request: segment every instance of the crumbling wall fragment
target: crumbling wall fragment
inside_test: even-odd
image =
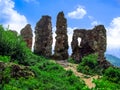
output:
[[[78,62],[78,63],[82,61],[80,60],[85,56],[89,54],[96,53],[98,54],[98,62],[101,63],[105,62],[105,59],[104,54],[106,50],[106,44],[107,46],[106,41],[106,30],[104,26],[102,25],[97,25],[99,26],[95,26],[92,30],[78,29],[74,30],[73,39],[71,44],[72,48],[72,58]],[[81,42],[79,46],[78,44],[78,38],[81,38]]]
[[[21,30],[20,34],[21,32],[21,35],[27,44],[27,45],[31,50],[32,46],[32,39],[33,35],[32,31],[31,26],[32,25],[28,24]]]

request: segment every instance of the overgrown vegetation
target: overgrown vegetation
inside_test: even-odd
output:
[[[5,31],[1,25],[0,27],[0,90],[90,90],[86,85],[85,84],[81,79],[81,78],[75,76],[71,70],[66,71],[59,65],[53,62],[52,62],[44,57],[35,55],[27,48],[26,44],[22,39],[21,37],[6,29]],[[102,75],[100,76],[102,77],[96,80],[93,80],[93,84],[94,82],[96,86],[93,88],[91,90],[119,90],[120,88],[120,68],[110,67],[104,71],[106,72],[103,73],[103,70],[98,67],[97,59],[97,55],[96,54],[92,54],[85,57],[84,57],[78,67],[78,71],[83,73],[93,75],[98,74]],[[25,67],[23,68],[25,68],[24,74],[21,70],[20,72],[19,75],[15,76],[17,71],[21,68]],[[26,77],[23,76],[28,74],[27,73],[27,72],[31,72],[35,75],[29,75]],[[13,66],[17,66],[16,71],[13,70]],[[70,58],[69,61],[73,63],[75,62]],[[12,75],[13,73],[14,75],[14,76]]]
[[[110,68],[106,69],[104,73],[101,77],[102,78],[96,79],[98,80],[93,80],[93,84],[94,82],[96,86],[95,87],[93,90],[99,90],[97,89],[102,90],[119,90],[120,88],[120,68],[112,67],[108,67]]]
[[[10,62],[10,57],[8,56],[1,56],[0,54],[0,61],[6,62]]]
[[[120,84],[120,68],[113,67],[109,67],[108,70],[107,68],[104,74],[104,77],[108,80],[112,82]]]
[[[30,56],[31,52],[30,49],[27,48],[26,44],[21,37],[21,36],[16,35],[16,34],[9,30],[8,29],[4,30],[4,29],[1,25],[0,28],[0,55],[3,56],[7,56],[11,58],[11,61],[16,61],[17,59],[18,63],[24,64],[27,63],[26,59]]]
[[[93,80],[93,84],[94,82],[96,86],[95,87],[93,90],[119,90],[120,89],[120,85],[117,83],[112,82],[108,80],[104,77],[101,78],[96,80]]]
[[[8,30],[4,30],[4,29],[1,25],[0,27],[0,65],[0,90],[80,90],[84,88],[87,88],[83,81],[79,78],[75,76],[72,72],[73,71],[65,71],[62,67],[55,63],[51,62],[48,60],[46,58],[34,55],[26,46],[26,44],[22,39],[21,37],[16,35],[12,32]],[[30,70],[29,71],[34,73],[34,75],[33,76],[25,77],[23,76],[27,74],[25,74],[21,71],[15,76],[17,72],[21,67],[22,69],[22,65],[27,66],[26,69]],[[16,67],[15,71],[13,70],[13,66],[17,66]],[[14,74],[14,76],[11,75]],[[21,75],[18,75],[19,74]]]
[[[77,68],[78,71],[83,73],[85,74],[94,75],[98,74],[96,75],[100,75],[100,78],[96,80],[93,80],[93,84],[94,82],[96,86],[94,86],[96,87],[91,89],[94,90],[99,90],[97,89],[102,90],[119,90],[120,88],[120,68],[114,67],[109,67],[109,68],[105,70],[100,67],[99,66],[97,60],[97,54],[91,54],[87,56],[85,56],[82,60],[82,61]]]
[[[22,77],[17,78],[17,79],[10,76],[11,74],[10,67],[6,68],[3,72],[3,76],[5,76],[1,79],[4,79],[5,82],[2,82],[1,86],[2,88],[2,90],[36,90],[34,89],[41,90],[80,90],[84,88],[87,88],[82,80],[79,80],[81,79],[77,77],[71,72],[73,71],[66,71],[62,68],[64,67],[59,66],[59,65],[52,62],[47,61],[49,60],[45,60],[41,62],[40,62],[33,66],[30,66],[31,71],[34,72],[34,76],[26,77],[28,78]]]
[[[70,57],[69,57],[67,61],[71,63],[75,63],[75,60]]]
[[[93,75],[98,74],[102,74],[103,71],[102,68],[99,67],[97,60],[98,57],[97,54],[91,54],[82,58],[82,62],[78,65],[77,70],[79,72],[81,72],[85,74]]]

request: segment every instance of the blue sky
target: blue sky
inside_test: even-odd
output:
[[[68,27],[69,43],[70,43],[72,35],[73,29],[76,28],[84,28],[89,29],[87,28],[92,28],[96,25],[101,24],[105,25],[105,26],[107,30],[107,49],[106,53],[114,55],[118,57],[120,57],[120,0],[0,0],[0,24],[3,24],[6,28],[9,24],[10,28],[10,29],[17,30],[18,32],[28,23],[30,23],[32,25],[33,31],[37,21],[44,15],[48,15],[52,17],[52,25],[53,29],[55,29],[56,17],[59,11],[64,11],[65,16],[67,19]],[[55,36],[55,33],[52,34]]]
[[[54,26],[55,26],[56,19],[56,15],[57,15],[59,11],[64,11],[65,14],[67,19],[68,19],[68,26],[72,27],[89,28],[91,27],[91,22],[95,20],[105,25],[109,25],[109,24],[113,18],[118,17],[120,14],[119,9],[120,11],[120,0],[91,0],[93,1],[87,0],[12,0],[15,2],[15,6],[14,9],[18,11],[20,14],[25,15],[29,23],[35,25],[36,22],[40,19],[42,15],[48,15],[52,16],[53,27]],[[68,13],[76,10],[80,5],[86,12],[86,15],[81,19],[75,19],[68,17]],[[93,20],[89,19],[89,16],[92,16],[94,18]]]

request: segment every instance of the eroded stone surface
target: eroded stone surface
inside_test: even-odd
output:
[[[103,63],[103,62],[107,64],[107,62],[105,62],[104,54],[106,50],[106,30],[104,26],[102,25],[97,25],[99,26],[95,26],[92,30],[78,29],[74,30],[73,39],[71,44],[72,48],[72,57],[75,61],[76,59],[76,62],[81,62],[82,57],[83,57],[89,54],[96,53],[98,54],[98,62]],[[81,38],[81,42],[80,45],[78,45],[78,38]]]
[[[28,24],[21,30],[20,34],[21,32],[21,35],[26,42],[28,47],[31,49],[32,47],[32,38],[33,36],[31,26],[32,25]]]
[[[57,29],[56,32],[57,36],[55,37],[56,39],[55,47],[54,54],[55,59],[62,60],[64,60],[68,58],[68,43],[67,28],[67,21],[65,17],[64,18],[64,13],[63,12],[59,12],[57,16],[56,29]]]
[[[52,44],[53,40],[52,35],[52,28],[51,17],[49,16],[42,16],[42,17],[37,23],[35,29],[35,40],[34,53],[40,55],[47,57],[50,57],[52,53]]]

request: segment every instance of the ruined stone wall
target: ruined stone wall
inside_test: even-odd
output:
[[[56,39],[55,47],[54,54],[55,59],[62,60],[68,59],[68,43],[67,28],[67,21],[65,17],[64,18],[64,13],[63,12],[59,12],[57,16],[56,29],[57,29],[56,32],[57,36],[55,37]]]
[[[98,54],[98,61],[102,63],[103,62],[105,61],[104,54],[106,50],[106,30],[103,25],[97,25],[99,26],[95,26],[92,30],[78,29],[74,30],[73,39],[71,44],[72,48],[72,57],[75,61],[76,59],[76,62],[81,62],[82,57],[83,57],[89,54],[96,53]],[[78,37],[82,38],[81,39],[81,42],[79,46],[78,43]]]
[[[32,38],[33,36],[31,26],[32,25],[28,24],[21,30],[20,34],[21,32],[21,35],[26,42],[28,47],[31,49],[32,47]]]
[[[52,53],[52,44],[53,40],[52,35],[52,28],[51,17],[49,16],[42,16],[42,17],[37,23],[35,29],[35,38],[34,53],[40,55],[47,57],[50,57]]]

